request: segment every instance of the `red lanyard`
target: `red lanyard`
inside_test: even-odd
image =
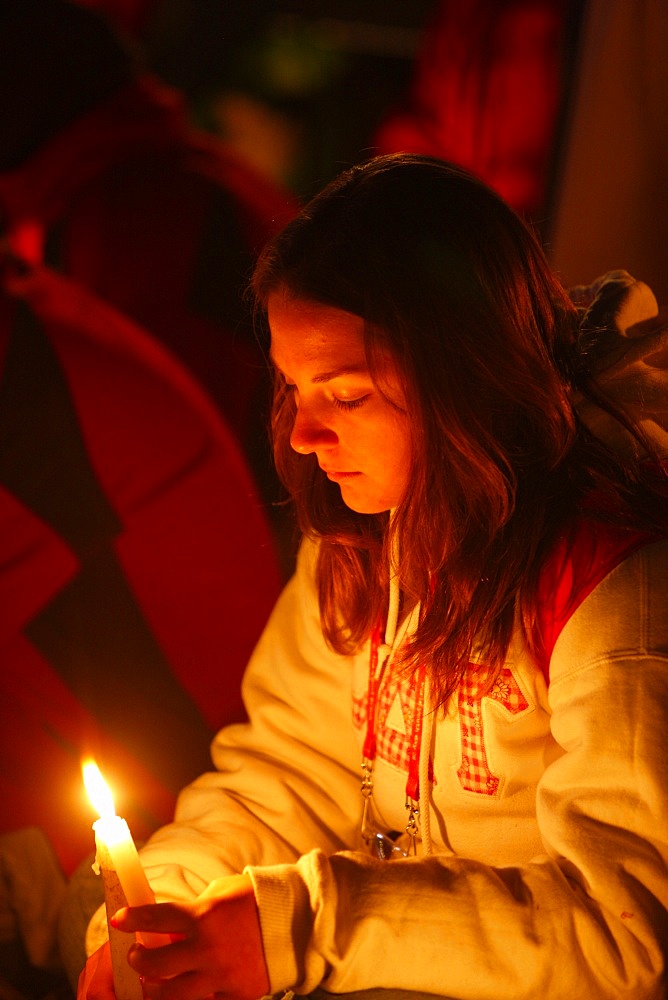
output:
[[[378,696],[381,679],[390,654],[378,667],[381,627],[379,621],[373,628],[371,636],[367,703],[367,726],[363,749],[363,766],[370,771],[377,754],[377,744],[376,735]],[[414,803],[419,801],[419,775],[420,747],[422,735],[425,681],[426,673],[424,667],[420,665],[417,675],[417,687],[412,716],[410,722],[408,776],[406,786],[406,798]]]
[[[419,775],[420,753],[423,724],[424,694],[426,671],[422,665],[418,668],[417,679],[417,686],[414,704],[413,717],[411,721],[411,728],[409,748],[409,758],[408,777],[406,787],[406,798],[417,804],[419,800]]]
[[[372,631],[371,637],[367,703],[367,728],[363,748],[363,758],[371,763],[375,760],[377,750],[376,735],[376,722],[378,695],[380,681],[387,659],[383,663],[378,671],[378,663],[381,628],[380,622],[377,622]]]

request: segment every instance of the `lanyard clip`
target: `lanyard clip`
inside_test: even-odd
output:
[[[361,835],[363,839],[367,844],[374,837],[374,832],[369,826],[369,818],[371,810],[371,801],[373,789],[373,761],[368,759],[365,755],[362,760],[362,778],[361,791],[363,799],[363,810],[361,824]]]
[[[419,831],[419,804],[414,798],[406,797],[405,807],[408,812],[408,819],[406,827],[406,832],[410,837],[412,855],[417,856],[417,846],[416,842]]]

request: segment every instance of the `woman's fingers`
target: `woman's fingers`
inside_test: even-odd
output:
[[[193,927],[193,917],[187,909],[177,904],[171,903],[160,903],[130,908],[126,907],[119,910],[112,918],[111,922],[113,926],[124,932],[140,931],[180,935],[187,934]]]
[[[269,985],[256,902],[250,877],[245,875],[218,880],[191,903],[165,903],[122,909],[112,918],[113,925],[123,932],[137,932],[140,937],[156,934],[158,940],[155,946],[147,938],[131,948],[128,954],[129,965],[144,979],[146,996],[159,1000],[199,1000],[210,995],[233,1000],[252,1000],[267,993]],[[172,943],[160,945],[161,935],[172,937]]]
[[[192,949],[190,955],[186,954],[180,949],[164,949],[161,957],[156,958],[154,950],[138,945],[130,949],[128,956],[129,963],[142,976],[142,987],[145,1000],[200,1000],[207,997],[214,998],[214,988],[221,985],[210,971],[192,968]],[[216,997],[237,997],[235,989],[230,993],[215,993]],[[159,971],[156,970],[159,961]]]
[[[178,944],[169,945],[163,948],[148,948],[138,943],[130,948],[128,952],[128,962],[139,975],[148,980],[166,979],[192,971],[196,966],[193,956],[193,949],[185,944]]]

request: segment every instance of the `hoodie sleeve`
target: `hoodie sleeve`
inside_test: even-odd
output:
[[[335,994],[376,987],[422,991],[464,1000],[533,1000],[538,996],[582,1000],[657,1000],[665,995],[665,962],[668,951],[668,797],[665,742],[668,720],[668,542],[641,549],[606,577],[580,607],[562,633],[552,654],[550,695],[553,733],[565,753],[548,765],[538,786],[536,806],[545,852],[518,867],[493,868],[467,858],[442,855],[381,863],[358,853],[313,851],[294,864],[250,869],[259,903],[272,991],[289,986],[305,994],[320,984]]]
[[[270,865],[294,861],[316,845],[328,854],[355,845],[361,810],[359,756],[351,722],[351,661],[326,647],[321,630],[314,581],[315,545],[306,544],[301,551],[296,572],[280,597],[246,671],[242,690],[250,722],[224,728],[212,743],[213,772],[203,774],[180,794],[173,823],[156,832],[142,851],[142,860],[158,898],[186,899],[200,893],[212,879],[242,871],[247,864]]]

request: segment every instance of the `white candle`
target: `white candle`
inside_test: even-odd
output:
[[[138,906],[155,903],[155,897],[140,861],[137,850],[126,821],[117,815],[103,816],[93,824],[98,852],[103,846],[108,851],[110,866],[116,873],[126,898],[128,906]]]
[[[127,823],[124,819],[116,815],[112,795],[97,766],[90,761],[83,765],[84,784],[93,805],[100,814],[100,819],[93,824],[96,842],[96,866],[103,879],[108,922],[116,911],[124,906],[138,906],[155,903],[155,898],[141,863]],[[127,963],[127,953],[136,935],[121,932],[109,924],[109,932],[115,988],[117,1000],[141,1000],[142,992],[139,978]],[[157,947],[168,943],[170,937],[160,934],[142,932],[136,936],[147,947]]]

